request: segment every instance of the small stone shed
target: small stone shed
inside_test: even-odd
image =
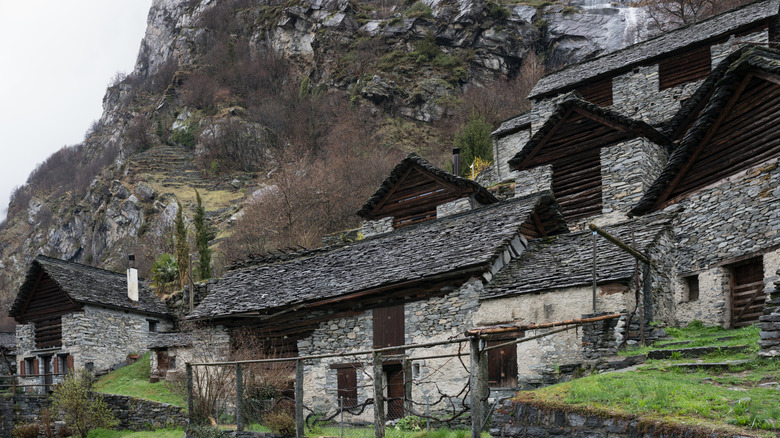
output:
[[[171,331],[173,322],[166,307],[143,282],[139,283],[137,301],[128,296],[128,275],[44,256],[37,256],[30,265],[25,279],[16,296],[9,313],[18,323],[16,332],[18,375],[29,376],[24,383],[45,385],[41,389],[59,381],[60,375],[73,368],[88,368],[100,374],[126,361],[128,355],[145,353],[150,339],[157,331]]]

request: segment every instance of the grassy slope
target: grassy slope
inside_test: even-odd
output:
[[[185,402],[183,396],[172,391],[169,383],[165,382],[149,383],[150,367],[150,354],[146,353],[135,363],[101,377],[95,385],[95,390],[105,393],[131,396],[175,405],[185,407]]]
[[[161,429],[153,431],[142,431],[138,432],[134,431],[119,431],[103,429],[97,429],[92,431],[88,434],[88,438],[181,438],[183,435],[183,429]]]
[[[628,372],[599,374],[530,392],[519,393],[517,399],[534,405],[557,407],[565,410],[629,416],[656,422],[729,428],[737,427],[753,429],[749,434],[756,434],[756,429],[780,430],[780,393],[777,389],[759,386],[761,383],[780,382],[780,361],[756,359],[754,353],[731,355],[717,353],[701,359],[652,360],[637,370]],[[689,329],[667,330],[679,340],[693,340],[691,344],[671,348],[680,348],[709,345],[757,345],[758,331],[753,327],[726,332],[721,329],[696,326]],[[713,369],[678,367],[673,365],[684,363],[742,360],[750,358],[748,363]],[[727,336],[736,338],[717,341]],[[644,353],[647,349],[632,351]]]

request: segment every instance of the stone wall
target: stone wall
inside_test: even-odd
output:
[[[645,122],[651,125],[657,125],[674,115],[681,108],[681,101],[688,99],[704,80],[690,82],[674,87],[659,91],[659,85],[658,64],[653,65],[637,67],[631,71],[613,78],[613,104],[612,109],[627,117]]]
[[[780,357],[780,280],[774,282],[774,287],[769,291],[764,307],[764,315],[759,318],[760,336],[759,344],[760,350],[758,354],[764,357]],[[780,276],[780,270],[777,270],[775,275]]]
[[[169,358],[174,361],[174,367],[163,373],[158,368],[156,352],[152,351],[150,357],[151,374],[163,375],[166,381],[176,381],[184,378],[186,363],[197,362],[219,362],[227,360],[230,350],[230,336],[228,330],[220,325],[215,326],[203,326],[186,332],[192,341],[190,346],[180,346],[168,348]]]
[[[545,165],[515,173],[515,197],[522,197],[543,191],[552,190],[552,165]]]
[[[525,129],[512,134],[495,139],[493,143],[493,151],[495,175],[495,183],[507,180],[517,179],[517,171],[512,170],[508,162],[514,155],[520,151],[530,138],[531,134],[531,129]]]
[[[602,214],[622,213],[609,222],[613,223],[623,221],[627,219],[626,213],[635,205],[658,176],[666,163],[668,155],[664,148],[644,138],[640,137],[600,149],[602,188]]]
[[[714,429],[712,427],[680,426],[675,430],[666,425],[644,422],[628,417],[612,417],[606,418],[593,414],[563,411],[550,408],[541,408],[508,400],[496,409],[490,429],[491,436],[505,438],[557,438],[570,437],[593,438],[626,438],[662,436],[671,437],[706,436],[712,438],[728,437],[733,438],[742,437],[729,431]]]
[[[713,44],[710,48],[712,63],[712,67],[714,68],[730,54],[742,46],[749,43],[756,44],[765,44],[769,42],[768,30],[766,29],[746,35],[739,36],[731,35],[726,42],[718,44]]]
[[[374,221],[368,220],[363,221],[362,225],[361,230],[363,237],[368,237],[385,233],[390,232],[394,230],[393,225],[393,217],[387,217],[380,219]]]
[[[459,199],[446,203],[437,206],[436,211],[436,217],[441,218],[463,212],[466,212],[479,207],[480,204],[475,200],[470,197]]]

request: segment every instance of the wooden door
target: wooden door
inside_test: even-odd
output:
[[[487,355],[488,361],[488,381],[490,387],[516,387],[518,379],[517,354],[517,345],[513,344],[498,348],[489,350]],[[513,339],[502,339],[504,340],[489,341],[487,346],[492,346],[507,343]]]
[[[401,364],[395,365],[386,365],[383,367],[386,373],[387,379],[387,411],[386,415],[388,420],[392,420],[404,417],[404,374]]]
[[[166,371],[170,369],[170,360],[169,355],[167,350],[157,350],[156,352],[157,364],[157,368],[158,372]]]
[[[731,268],[731,328],[738,328],[748,326],[758,321],[758,319],[763,313],[763,308],[766,295],[764,292],[763,273],[763,263],[761,259],[757,259],[745,264],[738,265]]]
[[[373,309],[373,330],[374,348],[380,348],[389,347],[399,345],[404,345],[405,340],[404,323],[404,305]]]
[[[53,379],[52,372],[53,374],[52,360],[52,356],[43,356],[43,369],[45,390],[47,393],[51,391],[51,386],[53,383]]]

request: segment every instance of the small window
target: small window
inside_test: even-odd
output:
[[[686,297],[685,301],[689,302],[692,301],[697,301],[699,298],[699,282],[698,275],[694,275],[683,278],[685,282],[686,288]]]
[[[156,320],[148,320],[148,329],[150,333],[159,331],[158,330],[158,321]]]
[[[31,375],[38,374],[37,368],[37,364],[35,358],[26,358],[25,361],[25,367],[24,374],[27,375]]]
[[[72,360],[68,354],[62,354],[57,356],[56,361],[56,368],[55,373],[66,374],[72,371],[73,365]]]
[[[348,408],[354,407],[358,405],[357,384],[357,375],[356,368],[352,367],[347,367],[343,368],[338,368],[337,371],[338,396],[340,400],[343,400],[343,407]]]
[[[490,387],[516,387],[518,379],[517,354],[517,344],[511,344],[498,348],[492,349],[487,351],[488,361],[488,383]],[[511,341],[515,338],[504,338],[506,339],[494,340],[488,342],[488,347],[507,343]]]
[[[423,375],[424,361],[419,361],[421,362],[414,362],[412,365],[412,376],[413,380],[419,380],[423,378]]]

